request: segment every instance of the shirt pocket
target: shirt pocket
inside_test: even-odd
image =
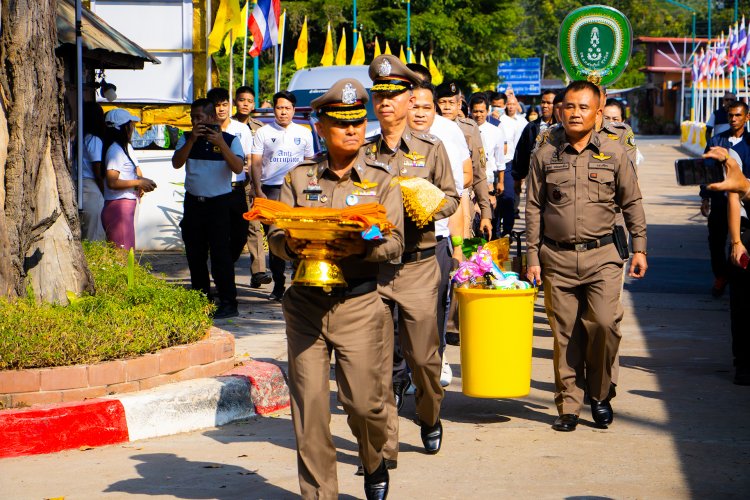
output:
[[[589,167],[588,172],[588,190],[589,198],[592,202],[601,203],[606,203],[610,202],[614,199],[615,189],[615,184],[614,167],[609,168],[597,167],[595,168]]]
[[[564,205],[569,203],[572,201],[572,197],[574,185],[573,180],[570,176],[569,171],[563,172],[552,172],[547,174],[545,179],[546,185],[546,192],[549,203],[556,205]]]

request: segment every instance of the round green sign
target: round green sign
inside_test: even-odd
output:
[[[562,67],[571,80],[588,80],[603,86],[611,85],[621,76],[627,66],[632,48],[632,28],[627,18],[619,11],[611,7],[599,5],[589,5],[570,12],[563,21],[560,29],[558,49]]]

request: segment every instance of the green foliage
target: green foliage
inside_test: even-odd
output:
[[[466,89],[473,84],[481,88],[491,88],[497,83],[496,68],[499,61],[515,57],[543,57],[545,61],[545,78],[565,78],[557,56],[558,31],[561,21],[572,10],[586,4],[601,4],[601,0],[478,0],[411,0],[411,41],[416,59],[422,51],[427,58],[431,53],[447,80],[455,80]],[[293,55],[304,19],[308,16],[309,48],[308,61],[312,67],[319,64],[325,42],[327,23],[331,23],[335,54],[343,27],[347,34],[347,60],[352,57],[352,0],[290,0],[282,3],[287,12],[282,88],[286,87],[294,71]],[[365,44],[366,61],[371,61],[377,35],[382,51],[387,40],[394,54],[398,55],[400,46],[406,47],[406,2],[402,0],[358,0],[357,25]],[[612,0],[604,3],[623,12],[630,20],[635,36],[691,36],[691,13],[663,0]],[[269,50],[260,56],[260,101],[273,95],[273,51]],[[633,58],[617,87],[632,87],[645,83],[645,75],[638,70],[646,61],[636,45]],[[733,2],[714,3],[712,11],[712,35],[716,36],[733,21]],[[682,0],[697,11],[696,30],[698,37],[706,37],[708,29],[706,1]],[[241,82],[242,42],[240,38],[234,46],[235,68],[235,87]],[[221,72],[221,83],[226,86],[228,82],[228,57],[223,51],[215,59]],[[748,11],[750,0],[740,0],[739,13]],[[247,83],[252,84],[252,60],[248,59]]]
[[[128,287],[127,253],[104,244],[84,242],[84,251],[97,288],[96,295],[80,297],[67,306],[48,304],[36,304],[32,296],[10,302],[0,298],[0,369],[13,369],[60,366],[84,363],[91,363],[140,355],[171,346],[194,342],[202,338],[211,323],[209,316],[214,306],[201,293],[168,284],[164,280],[150,274],[147,268],[135,264],[132,269],[134,286]]]

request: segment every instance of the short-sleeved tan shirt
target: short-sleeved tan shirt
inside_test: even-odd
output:
[[[564,130],[561,126],[549,134],[532,155],[527,189],[526,226],[529,266],[539,265],[538,251],[544,237],[566,244],[585,243],[612,234],[615,223],[615,208],[619,206],[622,210],[626,225],[632,236],[633,251],[646,251],[646,223],[641,194],[633,164],[622,146],[602,133],[593,133],[587,146],[580,152],[576,151],[567,140]]]
[[[390,149],[381,135],[374,136],[369,143],[363,146],[364,162],[371,167],[379,167],[387,171],[393,176],[422,177],[437,187],[445,194],[446,202],[435,215],[435,221],[451,216],[458,209],[459,199],[449,160],[443,144],[438,138],[430,134],[412,131],[408,126],[403,133],[400,141],[395,150]],[[437,243],[433,221],[419,229],[408,216],[404,216],[405,253],[420,251],[434,247]]]
[[[403,205],[399,185],[391,185],[392,176],[383,168],[370,166],[365,162],[364,153],[361,151],[352,169],[341,177],[329,168],[327,153],[320,154],[309,160],[303,161],[286,175],[280,192],[280,201],[294,207],[310,207],[345,208],[359,204],[372,203],[380,203],[385,207],[388,219],[396,228],[379,240],[368,241],[366,255],[362,257],[351,256],[343,259],[340,263],[345,279],[377,278],[379,262],[399,260],[404,248],[403,215]],[[288,260],[293,260],[295,256],[288,254],[285,231],[272,225],[268,235],[269,246],[273,253]]]

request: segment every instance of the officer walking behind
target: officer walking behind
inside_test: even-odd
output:
[[[335,83],[329,91],[311,103],[318,116],[317,131],[326,141],[328,151],[300,164],[285,176],[279,200],[292,206],[342,208],[363,203],[380,203],[386,208],[387,218],[396,227],[381,239],[366,241],[359,237],[337,240],[333,249],[339,261],[348,287],[326,292],[320,287],[292,286],[283,297],[283,308],[287,331],[289,370],[289,382],[298,455],[298,471],[301,493],[304,498],[337,499],[336,451],[330,431],[329,371],[331,351],[336,353],[336,378],[339,400],[348,416],[348,423],[358,443],[360,458],[365,468],[365,493],[367,499],[383,499],[387,496],[389,476],[383,458],[383,447],[386,441],[386,412],[382,373],[386,342],[384,334],[387,317],[377,290],[378,262],[398,259],[403,251],[403,212],[400,187],[391,185],[391,176],[385,167],[365,156],[363,146],[365,133],[367,92],[356,79],[343,79]],[[282,229],[272,226],[268,238],[271,252],[287,260],[293,260],[309,242],[288,237]]]
[[[401,264],[382,263],[379,278],[379,291],[383,300],[393,313],[397,309],[399,338],[403,354],[412,372],[418,417],[423,444],[427,453],[438,453],[442,442],[442,427],[439,416],[444,392],[440,382],[441,362],[436,316],[440,270],[435,256],[437,243],[434,220],[419,228],[411,218],[404,217],[405,249]],[[439,219],[448,217],[456,211],[459,201],[449,159],[441,141],[430,134],[415,133],[408,127],[407,115],[415,100],[411,89],[421,78],[408,68],[394,55],[381,55],[374,59],[369,68],[369,75],[372,80],[373,107],[381,126],[381,134],[374,137],[367,150],[366,158],[382,166],[394,176],[419,177],[429,181],[444,193],[445,204],[433,217]],[[388,398],[388,441],[385,448],[385,456],[395,468],[398,452],[398,417],[394,398]],[[394,390],[399,389],[401,399],[409,378],[405,381],[394,381]],[[384,384],[390,383],[390,377],[386,376]]]
[[[595,129],[596,120],[601,114],[599,87],[587,81],[574,81],[565,89],[562,116],[564,134],[551,134],[532,156],[527,193],[526,215],[529,281],[545,282],[545,305],[554,336],[555,400],[559,415],[552,427],[558,431],[572,431],[576,429],[585,391],[590,396],[593,421],[604,429],[614,420],[610,401],[614,394],[611,375],[621,336],[619,325],[623,315],[620,299],[623,262],[627,257],[626,237],[615,230],[615,207],[621,207],[627,227],[632,237],[634,253],[628,274],[634,278],[644,277],[647,268],[646,249],[646,222],[634,167],[623,147]]]
[[[251,277],[250,284],[251,288],[260,288],[265,284],[269,284],[272,280],[271,276],[266,270],[266,263],[261,226],[258,221],[250,221],[248,225],[247,238],[247,246],[251,261],[250,267],[251,271]],[[239,86],[235,93],[236,112],[233,118],[250,129],[253,135],[264,125],[250,115],[255,108],[255,95],[253,89],[247,86]],[[245,189],[247,206],[251,208],[255,195],[255,188],[251,182],[246,182]],[[249,181],[250,175],[250,162],[245,163],[245,173]]]
[[[239,138],[221,130],[213,102],[207,99],[198,99],[191,104],[191,121],[194,128],[179,139],[172,160],[173,167],[177,169],[186,164],[184,215],[180,224],[191,277],[191,288],[201,291],[210,297],[210,282],[207,262],[210,251],[211,263],[211,274],[215,282],[220,302],[213,318],[218,319],[233,317],[238,315],[235,278],[230,239],[230,227],[232,195],[232,174],[242,173],[245,155]]]

